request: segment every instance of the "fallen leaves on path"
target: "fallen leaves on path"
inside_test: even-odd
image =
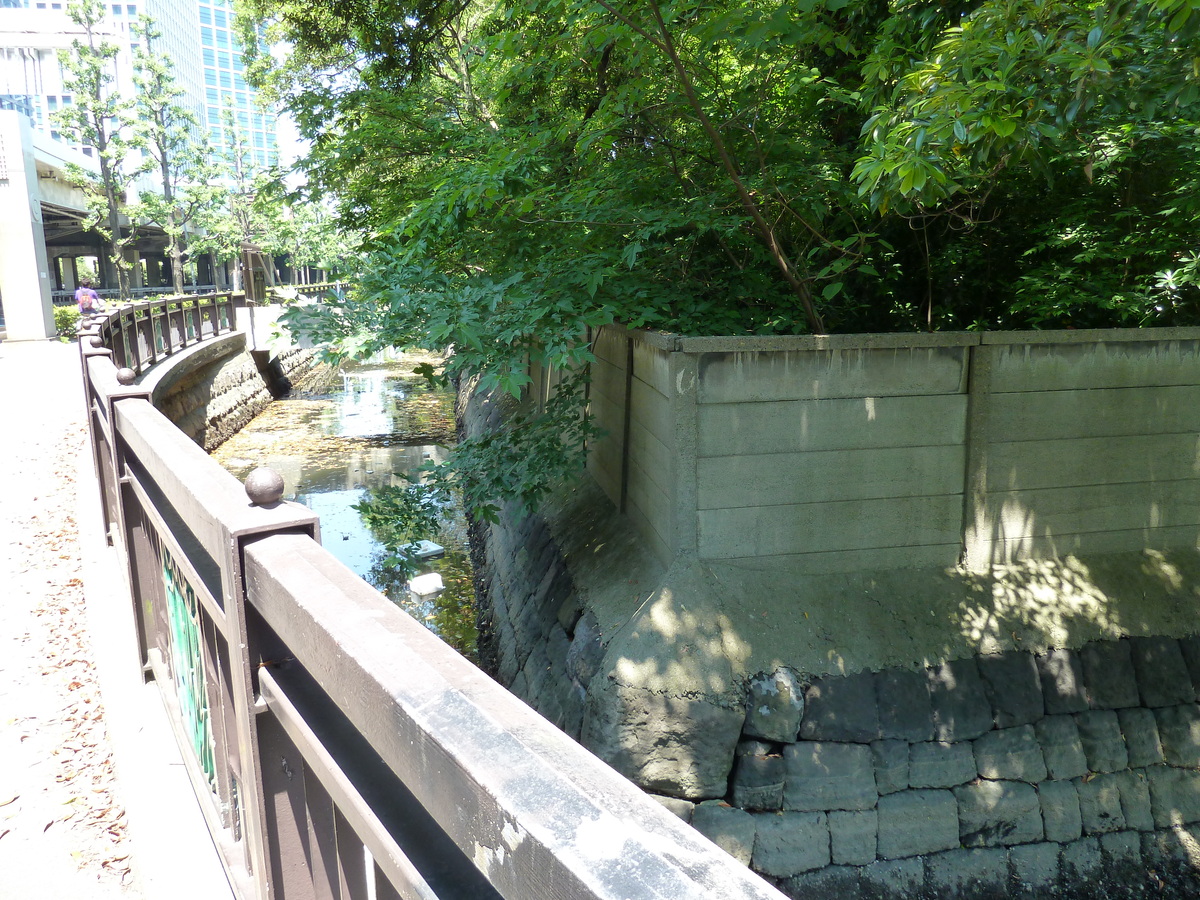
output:
[[[17,528],[28,537],[15,547],[16,570],[41,574],[45,579],[45,593],[34,611],[37,626],[28,636],[42,658],[41,675],[59,701],[58,713],[46,709],[36,722],[27,722],[40,741],[52,743],[53,780],[66,793],[61,801],[62,814],[46,823],[42,831],[64,826],[70,829],[71,854],[83,872],[106,884],[129,885],[132,881],[131,862],[123,809],[115,793],[115,773],[86,620],[76,509],[76,462],[86,450],[84,428],[76,427],[64,439],[54,442],[49,461],[55,476],[38,480],[46,486]],[[0,806],[17,800],[0,796]]]

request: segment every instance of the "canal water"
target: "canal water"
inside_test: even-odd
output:
[[[406,354],[335,368],[323,366],[282,399],[276,401],[212,454],[233,475],[243,479],[255,466],[268,466],[283,475],[286,499],[302,502],[320,516],[322,544],[337,558],[470,659],[476,659],[476,633],[473,586],[465,523],[460,507],[450,508],[437,533],[417,536],[443,546],[446,555],[420,563],[419,573],[438,572],[446,589],[432,600],[421,600],[407,591],[407,577],[385,563],[388,555],[380,536],[371,529],[353,507],[367,500],[374,489],[409,483],[406,476],[428,461],[442,462],[454,440],[453,394],[433,387],[413,370],[416,365],[437,360],[418,354]]]

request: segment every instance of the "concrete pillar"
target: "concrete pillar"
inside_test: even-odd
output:
[[[36,169],[29,126],[24,116],[14,110],[0,110],[0,209],[5,211],[0,217],[0,297],[3,303],[7,336],[8,340],[43,340],[55,335],[52,307],[50,278]]]
[[[164,277],[164,261],[161,255],[148,255],[145,257],[146,275],[146,284],[150,287],[163,287],[170,281]]]
[[[140,253],[136,247],[126,247],[123,252],[124,259],[130,265],[129,274],[129,282],[131,291],[145,286],[145,280],[143,276]]]
[[[210,284],[216,285],[215,268],[212,253],[206,253],[195,256],[196,270],[196,277],[197,283],[201,285]]]
[[[107,290],[118,290],[120,283],[116,269],[109,252],[108,246],[98,239],[97,248],[97,257],[96,264],[100,287]]]

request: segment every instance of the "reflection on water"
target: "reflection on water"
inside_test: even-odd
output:
[[[408,593],[403,576],[384,564],[385,547],[352,507],[366,500],[369,489],[409,483],[404,476],[428,461],[442,462],[453,439],[453,398],[448,392],[432,389],[424,379],[411,373],[413,366],[428,359],[406,355],[394,361],[345,366],[342,371],[326,370],[313,382],[298,386],[289,397],[277,401],[212,454],[229,472],[242,479],[256,466],[269,466],[285,478],[285,498],[303,503],[320,516],[322,544],[337,558],[468,657],[474,658],[476,637],[473,588],[464,517],[459,509],[451,509],[438,534],[422,535],[446,548],[445,557],[423,562],[419,572],[440,572],[447,589],[433,600],[421,602]]]

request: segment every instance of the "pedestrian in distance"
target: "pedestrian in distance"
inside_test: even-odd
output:
[[[102,313],[105,311],[103,302],[97,292],[93,289],[89,280],[83,280],[75,292],[75,298],[81,315],[86,319]]]

